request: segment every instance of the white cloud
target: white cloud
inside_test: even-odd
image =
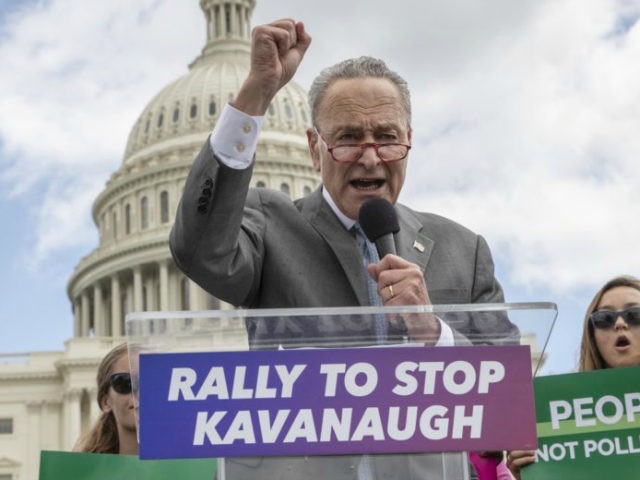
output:
[[[512,283],[530,288],[553,289],[558,295],[586,285],[598,285],[614,274],[640,272],[640,257],[636,253],[636,240],[640,235],[640,224],[633,219],[640,206],[640,194],[636,186],[640,180],[640,138],[637,133],[640,122],[640,65],[637,61],[640,45],[640,24],[614,34],[619,18],[612,2],[565,2],[549,2],[506,49],[484,52],[486,69],[467,72],[462,76],[438,83],[417,97],[416,129],[425,127],[431,136],[416,135],[420,144],[412,151],[411,178],[420,178],[421,182],[410,181],[405,197],[427,209],[448,215],[489,236],[498,255],[508,257]]]
[[[187,71],[186,65],[198,54],[204,38],[204,22],[197,8],[185,9],[183,2],[154,0],[94,2],[79,0],[54,0],[49,2],[33,4],[17,11],[3,22],[0,49],[0,61],[4,72],[0,79],[0,112],[0,137],[2,149],[0,178],[10,196],[34,196],[35,202],[31,218],[36,218],[35,235],[28,250],[34,250],[33,261],[42,261],[60,249],[81,246],[91,249],[96,227],[90,222],[91,204],[110,175],[120,164],[130,128],[146,103],[168,82]]]
[[[34,241],[33,250],[30,257],[26,259],[26,266],[32,271],[36,271],[40,263],[48,259],[51,254],[63,251],[71,246],[96,244],[97,238],[97,229],[90,221],[90,206],[103,183],[99,180],[85,177],[76,182],[70,182],[65,185],[57,182],[53,184],[43,197],[42,204],[37,207],[33,213],[36,220],[36,228],[34,232]],[[68,238],[71,233],[76,234],[75,238]],[[80,261],[79,257],[74,261]]]

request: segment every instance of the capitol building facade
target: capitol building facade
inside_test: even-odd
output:
[[[227,309],[231,307],[210,296],[182,274],[173,263],[168,245],[168,237],[189,167],[213,128],[223,106],[233,99],[249,69],[251,18],[256,0],[200,0],[206,27],[206,43],[201,53],[189,66],[188,73],[167,85],[144,108],[130,132],[121,166],[108,180],[93,204],[93,217],[99,232],[99,246],[78,263],[68,282],[68,293],[73,313],[73,337],[65,342],[63,352],[35,352],[14,358],[0,358],[0,480],[34,480],[38,478],[40,450],[70,450],[99,414],[95,377],[100,360],[114,346],[125,341],[124,319],[128,312]],[[293,81],[282,89],[269,107],[258,146],[253,177],[254,186],[280,190],[295,198],[308,194],[318,186],[319,178],[313,170],[309,157],[305,131],[310,125],[310,113],[305,90]]]

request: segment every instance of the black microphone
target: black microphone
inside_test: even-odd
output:
[[[390,202],[383,198],[375,198],[364,202],[360,209],[358,221],[362,229],[370,241],[375,243],[379,256],[381,259],[387,254],[396,254],[396,250],[393,235],[400,230],[397,215],[394,207]]]
[[[396,250],[393,235],[400,230],[396,211],[393,205],[385,199],[381,198],[376,198],[366,201],[360,208],[358,221],[365,234],[370,241],[375,243],[379,256],[382,260],[386,254],[396,254]],[[393,338],[395,337],[405,339],[409,336],[408,329],[401,315],[397,314],[394,321],[389,323],[387,333],[388,338]]]

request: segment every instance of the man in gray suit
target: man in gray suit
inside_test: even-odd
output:
[[[314,127],[307,132],[311,161],[322,177],[322,188],[302,199],[293,202],[284,194],[266,189],[249,189],[254,155],[262,118],[275,95],[293,76],[311,41],[302,23],[287,19],[254,28],[250,71],[232,105],[226,105],[213,132],[196,159],[189,174],[170,239],[172,253],[179,268],[211,294],[234,305],[250,308],[290,308],[370,305],[366,274],[374,280],[381,303],[385,306],[501,302],[504,294],[494,276],[491,254],[484,239],[452,221],[436,215],[416,212],[396,202],[405,179],[411,137],[409,92],[405,81],[379,60],[366,57],[346,61],[324,70],[312,84],[309,97]],[[373,198],[384,198],[396,206],[401,230],[394,237],[397,254],[389,254],[364,270],[360,250],[352,232],[362,203]],[[511,338],[518,330],[504,317],[494,316],[488,325],[469,319],[453,329],[433,315],[413,324],[388,326],[390,338],[396,333],[428,345],[461,343],[488,329],[497,337]],[[279,459],[248,459],[234,463],[239,478],[252,476],[241,468],[254,469],[261,478],[293,478],[321,476],[328,478],[356,478],[357,457],[340,457],[329,462],[292,459],[288,467]],[[423,474],[434,469],[426,456],[398,456],[380,463],[376,457],[373,470],[378,478],[440,478]],[[277,342],[286,343],[287,338],[322,338],[328,329],[289,319]],[[250,340],[256,347],[264,340],[273,342],[270,326],[259,323],[248,325]],[[333,325],[330,329],[335,336],[363,335],[361,330]]]

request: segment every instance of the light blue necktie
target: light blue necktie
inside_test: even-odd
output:
[[[382,306],[383,303],[377,291],[377,285],[368,272],[367,266],[372,263],[378,263],[380,260],[376,247],[366,236],[366,235],[357,222],[353,227],[356,234],[356,239],[361,251],[361,257],[365,275],[370,306]],[[373,480],[374,478],[372,459],[370,455],[363,455],[358,465],[357,474],[358,480]],[[378,343],[383,343],[386,338],[387,330],[387,323],[384,315],[374,315],[374,329]]]
[[[356,239],[361,251],[361,255],[365,278],[366,278],[369,303],[372,306],[383,306],[382,300],[378,294],[377,289],[377,284],[370,275],[367,270],[367,266],[372,263],[378,263],[380,260],[376,247],[368,238],[357,222],[354,226],[356,235]],[[375,315],[374,322],[374,329],[378,343],[383,343],[386,338],[387,332],[387,323],[384,315]]]
[[[356,234],[356,239],[361,251],[361,256],[364,270],[365,269],[367,281],[367,287],[370,305],[375,306],[381,306],[382,302],[377,292],[377,286],[374,281],[368,273],[367,269],[367,265],[373,263],[378,263],[380,260],[377,250],[372,242],[369,241],[361,227],[356,223],[353,228]]]

